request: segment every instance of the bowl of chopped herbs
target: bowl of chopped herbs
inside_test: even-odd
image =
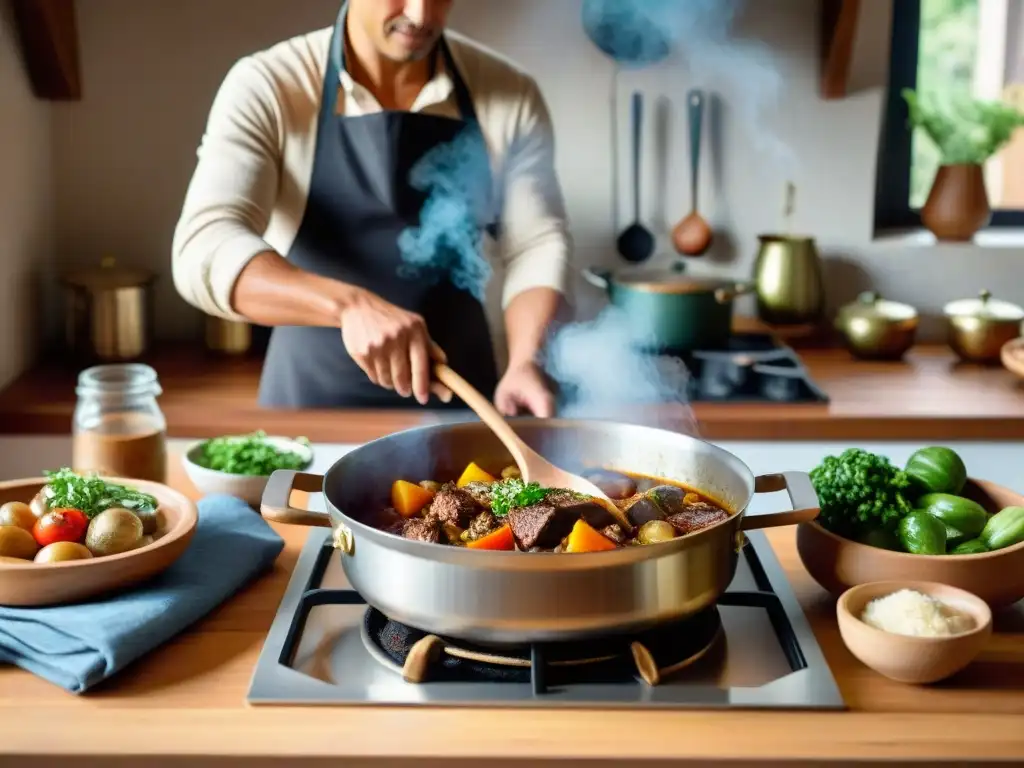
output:
[[[188,449],[183,460],[187,474],[197,488],[205,494],[221,493],[237,497],[258,508],[263,492],[271,474],[277,470],[291,470],[302,471],[309,468],[313,460],[313,452],[309,441],[302,437],[292,438],[268,435],[261,430],[249,434],[222,436],[197,442]]]

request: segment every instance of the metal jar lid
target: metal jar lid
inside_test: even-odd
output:
[[[991,292],[987,290],[982,290],[977,299],[965,299],[952,302],[945,306],[944,312],[948,318],[970,318],[988,321],[1018,323],[1024,320],[1024,309],[1012,303],[992,298]]]
[[[130,288],[144,287],[155,279],[155,275],[147,270],[132,268],[120,268],[115,265],[115,260],[111,257],[105,257],[98,268],[71,270],[62,274],[60,280],[63,284],[95,292],[100,292]]]
[[[856,301],[842,307],[838,312],[843,319],[858,319],[879,320],[891,322],[902,322],[916,319],[918,315],[916,308],[906,304],[885,300],[877,292],[869,291],[860,294]]]

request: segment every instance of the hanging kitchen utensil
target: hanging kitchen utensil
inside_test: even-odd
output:
[[[698,212],[699,173],[702,143],[702,135],[705,98],[702,91],[695,89],[690,91],[687,97],[691,164],[691,211],[675,228],[672,235],[674,246],[680,254],[690,256],[702,256],[711,245],[713,235],[711,228],[707,222]]]
[[[618,63],[640,67],[652,65],[667,57],[671,49],[668,25],[658,18],[659,5],[641,2],[617,0],[584,0],[582,7],[582,21],[585,33],[598,48]],[[660,16],[666,16],[663,10]]]
[[[643,109],[643,95],[639,92],[634,92],[632,100],[633,183],[634,218],[633,223],[622,232],[617,241],[617,248],[620,254],[625,260],[635,263],[644,261],[652,255],[655,247],[654,235],[641,223],[640,184],[641,146]]]

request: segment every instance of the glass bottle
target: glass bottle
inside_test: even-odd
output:
[[[166,445],[166,420],[156,400],[162,392],[155,369],[143,364],[116,364],[91,367],[80,373],[76,390],[78,398],[73,420],[73,469],[78,472],[93,471],[105,476],[165,482],[167,458]]]

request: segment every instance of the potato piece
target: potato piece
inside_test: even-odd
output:
[[[495,478],[476,464],[475,462],[470,462],[463,472],[456,483],[457,487],[462,488],[472,482],[495,483]]]
[[[391,499],[393,508],[404,518],[410,518],[420,513],[426,505],[435,497],[433,492],[414,483],[402,480],[397,480],[392,484]]]
[[[0,506],[0,525],[11,525],[31,531],[37,520],[36,516],[29,505],[22,502],[14,501],[10,501]]]

